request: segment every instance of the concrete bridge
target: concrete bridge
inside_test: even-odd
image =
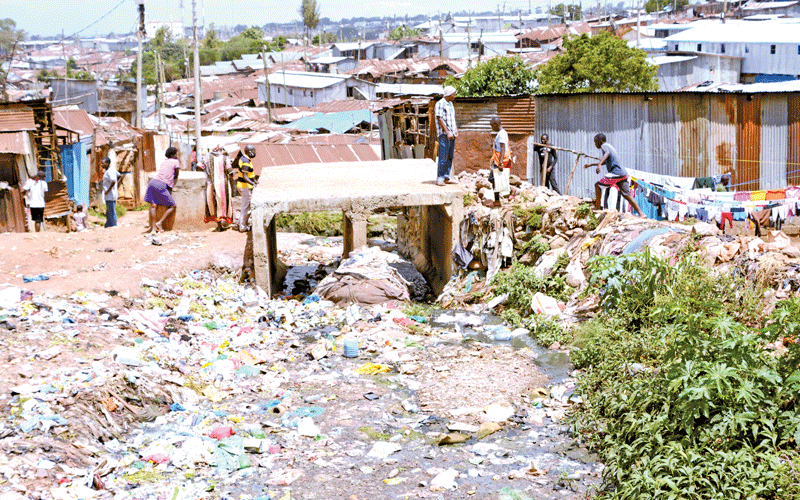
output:
[[[344,256],[367,243],[367,218],[376,208],[402,207],[412,223],[398,224],[398,240],[410,241],[417,246],[415,265],[428,280],[436,294],[440,293],[453,272],[451,252],[458,239],[459,225],[462,219],[464,191],[457,185],[436,186],[436,165],[429,159],[415,160],[394,160],[367,162],[317,163],[268,168],[263,170],[252,197],[252,243],[256,284],[270,294],[279,292],[285,267],[278,259],[275,219],[276,215],[324,211],[343,211]],[[405,229],[412,226],[418,229],[413,237],[402,233]]]

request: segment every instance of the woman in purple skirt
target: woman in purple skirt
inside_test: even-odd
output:
[[[166,159],[159,167],[155,177],[149,181],[145,196],[144,201],[150,204],[149,213],[149,233],[159,232],[163,230],[162,224],[175,210],[176,203],[172,195],[172,191],[179,174],[180,164],[178,157],[178,149],[170,145],[165,152]],[[160,220],[156,221],[156,207],[159,206],[167,207]]]

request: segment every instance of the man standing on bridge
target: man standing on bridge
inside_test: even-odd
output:
[[[444,90],[443,98],[438,101],[435,106],[435,115],[438,139],[438,156],[437,185],[442,186],[446,183],[451,184],[458,183],[450,178],[455,142],[458,132],[456,123],[455,110],[452,103],[455,99],[456,89],[452,86],[446,86]]]

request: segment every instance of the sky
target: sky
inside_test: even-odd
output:
[[[136,0],[0,0],[0,19],[10,18],[15,21],[18,29],[24,29],[29,35],[54,36],[64,34],[67,38],[77,33],[83,36],[103,36],[109,33],[128,33],[134,31],[137,20]],[[341,18],[415,15],[423,14],[437,17],[440,12],[459,11],[469,8],[476,12],[502,10],[504,5],[507,12],[547,5],[547,0],[474,0],[465,7],[465,3],[448,0],[317,0],[321,16],[338,22]],[[262,25],[272,22],[282,23],[296,21],[300,24],[299,6],[302,0],[197,0],[199,24],[211,25]],[[191,24],[192,0],[144,0],[147,21],[182,21],[187,25]],[[562,0],[552,0],[554,6]]]

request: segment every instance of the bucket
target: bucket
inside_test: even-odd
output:
[[[347,358],[354,358],[358,357],[359,353],[359,345],[357,340],[353,339],[346,339],[344,342],[344,349],[343,356]]]

